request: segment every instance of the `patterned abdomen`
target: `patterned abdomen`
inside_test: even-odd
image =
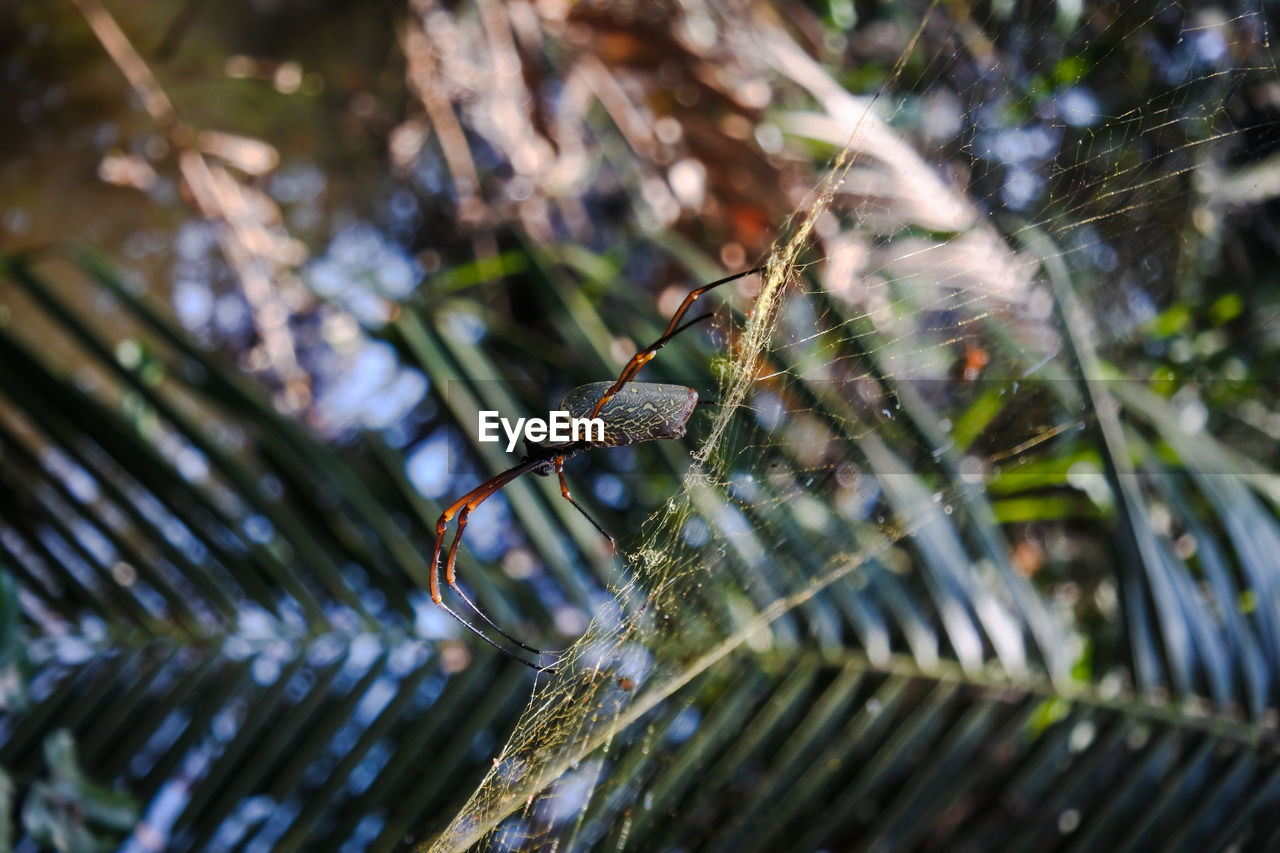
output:
[[[687,423],[698,402],[697,392],[687,387],[655,383],[633,383],[628,383],[604,406],[599,415],[605,425],[603,446],[621,446],[656,440],[683,437]],[[577,387],[568,392],[559,406],[575,418],[590,417],[594,406],[613,382],[596,382]]]

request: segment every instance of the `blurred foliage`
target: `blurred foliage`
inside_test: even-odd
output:
[[[48,779],[34,782],[22,805],[22,827],[36,842],[67,853],[89,853],[93,851],[113,849],[125,835],[133,829],[138,817],[137,810],[129,798],[94,784],[85,779],[78,765],[71,733],[57,729],[44,739],[44,755],[49,774]],[[6,794],[11,794],[12,784],[8,782]]]

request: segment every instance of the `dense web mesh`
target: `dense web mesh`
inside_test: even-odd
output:
[[[777,116],[783,133],[838,148],[826,180],[800,207],[774,251],[750,312],[739,316],[721,359],[720,408],[679,489],[625,555],[630,579],[552,677],[542,677],[518,726],[482,786],[432,849],[586,846],[606,827],[624,843],[637,792],[622,763],[631,750],[660,749],[675,735],[657,708],[694,701],[681,690],[742,648],[760,653],[815,646],[836,660],[857,659],[867,666],[1087,695],[1070,673],[1086,655],[1085,629],[1070,602],[1033,578],[1045,557],[1015,531],[1022,500],[1059,502],[1066,518],[1083,495],[1120,515],[1149,517],[1166,495],[1136,473],[1157,466],[1148,448],[1196,433],[1194,398],[1151,394],[1147,376],[1122,378],[1096,355],[1156,315],[1212,266],[1230,209],[1253,193],[1232,159],[1246,142],[1231,113],[1249,80],[1276,78],[1265,48],[1265,18],[1249,11],[1230,21],[1167,7],[1125,6],[1110,21],[1082,20],[1060,3],[1058,17],[1009,25],[999,55],[1023,58],[1024,67],[998,70],[980,29],[930,35],[927,12],[874,100],[849,96],[792,42],[759,29],[740,33],[763,64],[807,90],[809,104]],[[1122,607],[1136,647],[1124,690],[1194,693],[1258,708],[1273,689],[1246,656],[1231,659],[1232,629],[1188,618],[1186,602],[1216,596],[1221,604],[1259,579],[1244,571],[1224,586],[1201,589],[1185,568],[1152,572],[1176,559],[1175,530],[1166,538],[1135,541],[1141,559],[1111,582],[1086,571],[1073,581],[1096,597],[1103,615]],[[1145,90],[1106,62],[1125,38],[1150,39],[1151,72],[1166,79]],[[894,122],[932,139],[951,137],[934,163],[918,154]],[[1097,50],[1063,54],[1062,41],[1077,27],[1096,35]],[[1220,476],[1232,465],[1229,452],[1202,435],[1214,463]],[[952,101],[929,93],[933,76],[957,84]],[[898,93],[908,61],[919,89]]]

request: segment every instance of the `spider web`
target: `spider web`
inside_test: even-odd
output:
[[[724,26],[723,39],[743,39],[765,68],[806,92],[805,104],[778,110],[773,119],[785,136],[838,150],[826,178],[789,219],[750,310],[737,314],[725,349],[718,411],[677,491],[624,553],[628,577],[552,677],[541,676],[527,708],[482,785],[431,849],[578,849],[609,836],[623,846],[633,822],[653,827],[652,788],[627,774],[628,757],[678,743],[680,726],[715,725],[716,703],[706,698],[705,680],[805,647],[867,670],[1087,697],[1091,690],[1071,675],[1089,648],[1132,693],[1168,690],[1256,708],[1273,703],[1274,688],[1247,675],[1247,660],[1224,661],[1224,647],[1171,603],[1194,585],[1185,573],[1170,578],[1091,567],[1057,582],[1034,576],[1051,559],[1019,523],[1020,500],[1059,501],[1068,520],[1084,505],[1150,516],[1154,503],[1133,476],[1143,434],[1173,444],[1194,434],[1195,397],[1149,400],[1147,376],[1120,377],[1096,355],[1138,333],[1159,310],[1203,285],[1221,251],[1230,210],[1265,193],[1238,156],[1247,139],[1230,113],[1253,80],[1278,85],[1273,64],[1254,68],[1267,30],[1262,14],[1191,13],[1171,5],[1127,5],[1108,18],[1061,3],[1047,20],[1008,21],[998,3],[988,20],[947,36],[930,32],[931,12],[923,14],[874,99],[850,96],[785,35],[764,25]],[[1102,617],[1124,618],[1135,647],[1131,656],[1099,649],[1117,636],[1094,628],[1062,597],[1065,585],[1089,590]],[[1166,79],[1144,87],[1107,63],[1128,38],[1151,39],[1152,73]],[[1122,404],[1146,416],[1126,434],[1117,411]],[[1102,46],[1076,54],[1064,47],[1082,32]],[[1231,454],[1201,432],[1211,458],[1228,467]],[[927,52],[948,44],[965,48],[969,61]],[[995,56],[1024,58],[1023,68],[996,71]],[[911,139],[949,140],[921,156]],[[951,108],[954,128],[928,128]],[[992,28],[1001,34],[999,50],[983,41]],[[666,814],[680,813],[679,797],[666,798]]]

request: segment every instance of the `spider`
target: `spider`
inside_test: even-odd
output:
[[[456,581],[455,569],[456,555],[471,512],[511,482],[529,473],[558,475],[562,497],[575,507],[612,545],[615,540],[572,496],[564,475],[564,464],[569,458],[599,447],[615,447],[682,437],[698,401],[697,391],[683,386],[632,382],[633,376],[675,336],[713,315],[709,312],[682,324],[683,315],[704,292],[764,270],[759,266],[696,288],[686,296],[660,337],[630,358],[615,381],[590,383],[571,389],[559,405],[573,417],[601,418],[605,425],[603,440],[550,444],[526,443],[527,454],[515,466],[495,476],[463,495],[443,512],[437,522],[429,589],[434,603],[490,645],[510,657],[538,671],[554,672],[554,666],[544,666],[529,660],[495,640],[444,602],[439,583],[440,558],[449,522],[457,517],[456,532],[448,549],[444,569],[445,580],[454,593],[490,628],[514,645],[540,658],[543,652],[520,641],[501,628],[461,591]]]

